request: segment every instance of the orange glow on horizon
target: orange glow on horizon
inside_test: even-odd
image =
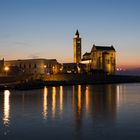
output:
[[[121,56],[117,56],[117,62],[116,60],[117,67],[121,67],[125,69],[131,69],[136,68],[140,68],[140,61],[139,63],[140,60],[136,57],[134,57],[130,56],[132,57],[129,56],[125,57]]]
[[[140,65],[138,64],[119,64],[118,63],[117,68],[130,69],[140,68]]]

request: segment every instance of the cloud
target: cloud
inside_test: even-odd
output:
[[[15,44],[14,45],[26,46],[30,45],[24,42],[15,41],[11,43]]]
[[[40,56],[40,53],[33,53],[35,54],[31,54],[27,57],[29,58],[34,59],[40,58],[41,54]]]

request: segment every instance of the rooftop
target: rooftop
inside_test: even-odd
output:
[[[109,50],[115,51],[115,48],[112,46],[99,46],[93,45],[92,50],[95,48],[97,49],[95,50],[106,50],[104,51]]]

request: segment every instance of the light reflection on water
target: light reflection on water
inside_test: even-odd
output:
[[[10,91],[9,90],[5,90],[4,93],[4,105],[3,118],[3,123],[6,127],[7,126],[10,124]]]
[[[102,139],[103,136],[106,139],[112,138],[117,136],[121,140],[122,136],[126,138],[128,135],[133,136],[140,136],[139,133],[135,133],[140,129],[139,125],[140,119],[140,114],[138,110],[140,109],[140,95],[138,94],[140,89],[140,84],[129,84],[131,85],[123,84],[118,85],[112,84],[109,85],[88,85],[68,86],[48,87],[44,87],[44,89],[37,90],[23,91],[11,91],[5,90],[3,95],[1,91],[0,98],[0,114],[3,114],[2,120],[0,122],[0,139],[5,134],[10,137],[12,134],[17,139],[16,137],[18,134],[26,136],[24,138],[25,140],[27,134],[30,139],[34,136],[47,137],[54,139],[58,136],[62,139],[90,139],[95,138]],[[131,128],[134,124],[135,128],[134,132]],[[3,107],[3,111],[1,111],[1,107]],[[133,115],[130,114],[133,113]]]
[[[55,117],[56,109],[56,87],[52,87],[52,117],[54,118]]]
[[[44,89],[43,98],[43,115],[44,119],[47,119],[48,111],[48,103],[47,98],[48,94],[48,90],[45,85]]]
[[[60,113],[62,113],[63,109],[63,86],[60,86],[60,98],[59,96],[60,100],[60,106],[59,104],[60,108]]]
[[[81,85],[78,85],[78,97],[77,101],[78,107],[78,113],[80,116],[81,110]]]
[[[88,86],[86,86],[85,96],[85,100],[86,104],[85,102],[86,109],[87,114],[88,113],[89,107],[89,90]]]

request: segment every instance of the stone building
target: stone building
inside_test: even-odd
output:
[[[67,74],[74,73],[72,74],[84,73],[85,71],[85,65],[80,63],[63,63],[62,66],[61,70],[62,68],[62,73]]]
[[[74,63],[80,63],[81,61],[81,37],[80,39],[78,29],[75,34],[75,36],[73,40],[73,42],[74,46],[73,44],[74,50]]]
[[[88,72],[91,70],[91,53],[86,52],[83,56],[82,60],[81,58],[81,63],[85,65],[85,71]]]
[[[116,70],[116,52],[114,47],[112,46],[99,46],[93,45],[92,50],[91,48],[91,52],[86,52],[83,56],[81,60],[81,40],[83,40],[79,37],[79,33],[77,29],[74,39],[74,62],[76,63],[80,63],[85,64],[85,70],[88,72],[92,70],[101,71],[103,71],[108,74],[115,74]]]
[[[20,69],[24,74],[29,74],[33,75],[37,74],[35,75],[42,74],[56,74],[60,72],[60,65],[57,61],[56,59],[25,59],[21,60],[13,60],[5,61],[4,64],[5,67],[16,67]]]
[[[73,39],[73,43],[74,57],[74,62],[72,63],[63,63],[61,69],[61,73],[66,73],[64,74],[68,73],[67,74],[73,73],[77,74],[78,73],[83,73],[85,70],[85,65],[80,63],[81,61],[81,38],[80,38],[78,30],[77,30]]]
[[[113,46],[99,46],[93,45],[93,47],[91,51],[91,69],[102,70],[108,74],[115,74],[116,68],[116,52]]]
[[[51,75],[49,74],[68,73],[80,73],[89,72],[93,70],[100,71],[102,71],[108,74],[115,74],[116,68],[116,52],[113,46],[99,46],[93,45],[93,46],[90,52],[86,52],[82,57],[82,39],[79,34],[78,30],[77,30],[74,37],[73,41],[74,61],[73,63],[69,63],[59,64],[56,59],[28,59],[18,60],[0,61],[0,70],[2,70],[2,67],[7,67],[11,68],[10,67],[15,71],[20,70],[23,74],[40,75],[46,74]],[[4,66],[3,66],[3,62],[4,62]]]
[[[4,71],[4,59],[0,60],[0,75],[2,75]]]

